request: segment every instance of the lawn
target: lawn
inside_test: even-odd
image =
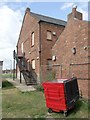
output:
[[[8,73],[6,74],[0,74],[0,77],[5,78],[13,78],[13,74],[12,73]]]
[[[6,86],[3,84],[8,84],[10,83],[3,83],[2,96],[2,117],[5,118],[64,118],[63,113],[54,113],[54,112],[49,114],[45,105],[45,102],[44,93],[40,91],[26,92],[20,92],[18,89],[11,85],[11,84]],[[78,100],[76,105],[75,109],[72,110],[68,112],[68,114],[67,118],[87,118],[88,116],[88,103],[86,101]]]

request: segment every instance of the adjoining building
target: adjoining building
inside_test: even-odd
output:
[[[0,61],[0,74],[2,74],[3,66],[3,61]]]
[[[0,61],[0,117],[2,120],[2,75],[3,65],[3,61]]]
[[[62,78],[68,78],[76,76],[78,80],[80,93],[81,93],[83,97],[88,97],[88,89],[90,77],[89,76],[89,72],[88,68],[90,67],[90,63],[89,58],[90,58],[89,51],[90,47],[88,43],[89,39],[90,31],[90,29],[88,29],[89,22],[85,21],[82,20],[82,14],[75,9],[77,8],[73,8],[72,11],[72,13],[68,15],[67,25],[62,33],[59,37],[52,49],[52,55],[56,57],[56,60],[52,62],[54,63],[52,64],[61,64],[62,66]],[[58,75],[57,78],[59,75],[58,73]]]
[[[77,8],[73,8],[71,13],[68,15],[68,19],[67,22],[57,19],[41,15],[34,13],[31,12],[29,8],[27,8],[25,12],[25,13],[20,33],[19,38],[17,45],[17,52],[16,54],[14,50],[14,59],[16,59],[17,63],[17,73],[17,78],[20,79],[20,83],[24,79],[25,80],[27,85],[33,84],[37,84],[47,80],[48,78],[48,73],[52,73],[54,74],[50,77],[52,78],[52,76],[56,79],[63,78],[77,77],[79,85],[80,91],[83,97],[88,98],[88,87],[89,81],[88,68],[90,64],[89,57],[90,57],[89,53],[89,49],[90,47],[88,43],[88,39],[90,31],[88,28],[89,22],[87,21],[83,21],[82,14],[75,9]]]
[[[0,88],[2,88],[2,77],[3,65],[3,61],[0,61]],[[1,98],[1,97],[0,96],[0,98]]]

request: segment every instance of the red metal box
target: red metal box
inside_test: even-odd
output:
[[[46,100],[46,105],[49,109],[48,110],[49,112],[54,111],[58,112],[63,111],[64,111],[64,116],[68,115],[67,114],[67,110],[71,109],[73,106],[74,108],[74,106],[76,102],[79,98],[79,93],[77,81],[77,78],[72,78],[70,79],[61,79],[50,82],[45,82],[41,85],[44,87],[44,92]]]

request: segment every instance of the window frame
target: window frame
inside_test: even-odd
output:
[[[31,65],[33,70],[35,70],[36,66],[35,62],[36,62],[35,59],[33,59],[31,60]],[[34,64],[34,67],[33,67],[33,64]],[[34,63],[33,63],[34,62]]]
[[[52,66],[52,59],[47,59],[47,70],[52,70]],[[50,65],[49,63],[50,63],[51,63]],[[51,62],[49,62],[49,61],[50,61]]]
[[[46,35],[47,40],[52,41],[52,33],[50,30],[47,30],[47,37]],[[48,33],[50,33],[51,34],[51,38],[48,37]]]
[[[24,53],[24,42],[22,42],[21,45],[21,52]]]
[[[31,34],[31,46],[32,48],[35,44],[35,33],[33,31]]]

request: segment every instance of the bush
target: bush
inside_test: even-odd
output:
[[[54,80],[56,75],[55,71],[49,71],[46,78],[47,78],[48,81],[50,81]]]
[[[39,85],[38,85],[35,87],[37,91],[42,91],[43,93],[44,89],[43,86]]]

